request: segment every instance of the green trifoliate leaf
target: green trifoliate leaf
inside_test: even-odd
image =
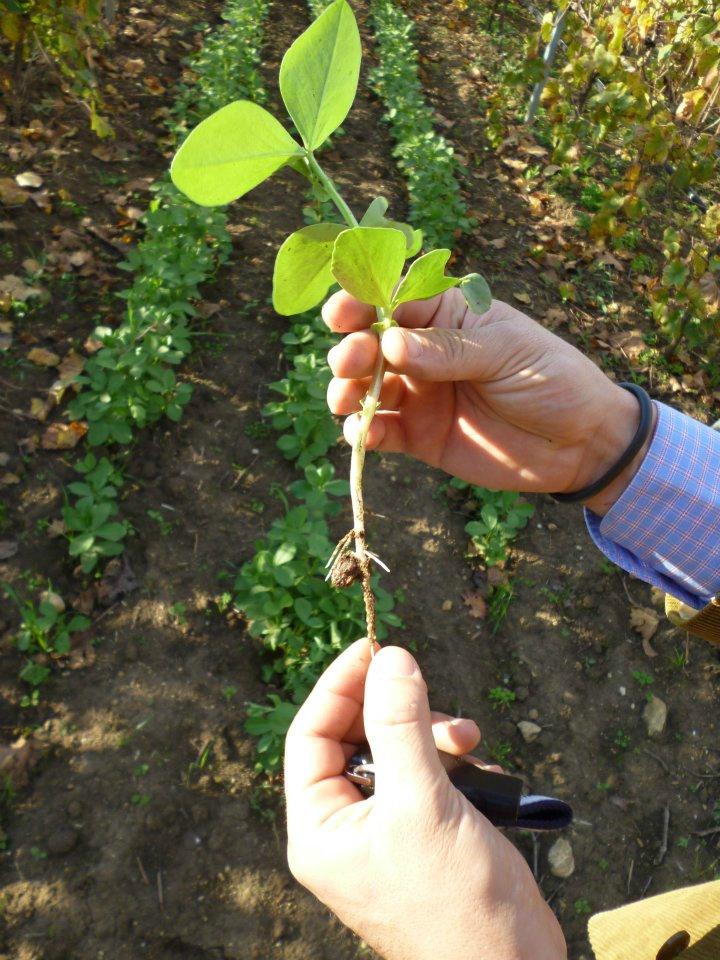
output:
[[[204,206],[214,206],[226,204],[248,192],[293,158],[304,154],[303,149],[270,113],[250,101],[236,101],[222,108],[198,125],[189,135],[176,154],[171,167],[171,176],[175,185],[193,201]]]
[[[476,314],[481,315],[487,312],[490,308],[492,304],[492,293],[486,280],[480,274],[470,274],[463,278],[460,283],[460,288],[470,309]]]
[[[273,281],[273,304],[276,311],[285,316],[297,314],[316,306],[325,296],[334,279],[331,269],[331,261],[335,240],[346,228],[341,224],[322,223],[302,228],[287,238],[280,248],[276,257]]]
[[[406,237],[407,248],[406,259],[416,256],[422,245],[423,236],[422,231],[413,229],[409,224],[389,219],[385,215],[388,208],[388,200],[381,196],[374,199],[367,209],[360,222],[360,226],[378,227],[382,226],[400,230]]]
[[[320,146],[342,123],[351,108],[357,89],[361,59],[361,41],[355,17],[346,0],[335,0],[307,30],[299,36],[287,51],[281,64],[279,80],[282,98],[307,148],[313,150]]]
[[[361,219],[360,225],[370,227],[385,225],[385,215],[388,209],[388,200],[382,196],[378,196],[370,204]]]
[[[445,267],[452,251],[445,249],[438,249],[428,253],[413,262],[395,294],[392,304],[392,310],[402,303],[414,300],[422,300],[430,298],[460,284],[461,280],[445,275]]]
[[[669,262],[664,269],[662,277],[663,283],[667,286],[672,286],[678,288],[684,284],[689,274],[689,269],[682,261],[675,259]]]
[[[406,255],[407,258],[415,257],[420,251],[422,247],[424,237],[423,236],[423,231],[419,229],[412,229],[412,242],[409,246]]]
[[[381,227],[359,227],[343,231],[335,241],[332,260],[332,274],[345,290],[364,303],[389,309],[393,291],[402,273],[407,246],[404,234],[398,230]]]

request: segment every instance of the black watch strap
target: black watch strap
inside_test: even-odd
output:
[[[552,493],[551,496],[560,503],[575,503],[585,501],[596,495],[612,483],[633,460],[646,442],[652,430],[653,424],[653,409],[652,400],[644,389],[636,384],[622,382],[619,386],[631,393],[638,399],[641,411],[640,422],[634,438],[619,460],[601,477],[594,483],[582,489],[566,493]]]

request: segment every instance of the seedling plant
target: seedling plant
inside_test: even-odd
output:
[[[421,232],[388,217],[388,202],[377,196],[358,219],[318,160],[317,152],[344,121],[356,96],[361,60],[361,43],[356,20],[346,0],[335,0],[287,50],[280,68],[280,91],[301,143],[265,108],[244,99],[222,107],[193,130],[177,152],[170,172],[175,185],[196,203],[210,207],[224,205],[240,197],[286,166],[307,179],[318,197],[333,202],[344,223],[322,222],[301,228],[287,238],[276,255],[273,283],[273,303],[278,313],[292,317],[319,305],[334,283],[377,310],[373,331],[379,340],[395,324],[394,313],[403,302],[428,298],[458,286],[472,311],[486,313],[491,301],[488,285],[478,273],[459,278],[445,275],[450,249],[433,249],[418,257],[422,244]],[[368,546],[363,491],[363,473],[369,428],[378,409],[385,370],[381,349],[370,387],[361,404],[358,429],[351,456],[350,488],[354,525],[338,543],[329,560],[331,583],[342,588],[358,581],[362,584],[368,637],[372,644],[377,639],[375,599],[371,584],[372,564],[384,564]],[[403,277],[405,263],[414,260]]]

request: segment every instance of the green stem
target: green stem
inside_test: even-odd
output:
[[[350,469],[351,500],[353,513],[355,552],[360,570],[366,614],[367,634],[373,652],[376,639],[376,609],[371,584],[371,561],[367,551],[363,486],[363,475],[368,433],[378,407],[385,371],[385,365],[381,345],[383,332],[392,322],[386,311],[378,307],[377,312],[378,323],[373,326],[378,339],[378,351],[370,389],[362,402],[359,429],[353,445]],[[338,191],[333,181],[322,169],[312,153],[308,151],[307,160],[309,169],[325,189],[345,221],[351,228],[359,225],[353,213]]]
[[[308,151],[306,158],[309,168],[314,175],[326,189],[330,197],[345,221],[351,228],[359,225],[357,220],[348,205],[341,196],[332,180],[324,171],[320,166],[312,152]]]

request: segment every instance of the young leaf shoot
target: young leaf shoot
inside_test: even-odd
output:
[[[242,196],[286,165],[300,173],[335,204],[345,224],[322,223],[299,229],[284,241],[277,254],[273,280],[273,303],[277,312],[288,317],[318,306],[335,282],[354,297],[376,308],[377,320],[372,329],[379,338],[396,323],[392,314],[401,303],[429,298],[457,286],[474,312],[485,313],[492,303],[488,283],[476,273],[459,279],[444,274],[451,252],[446,249],[431,250],[413,261],[403,279],[406,260],[416,257],[422,247],[422,232],[387,217],[388,201],[382,196],[373,199],[359,222],[314,154],[347,117],[356,94],[361,62],[361,42],[356,20],[347,0],[335,0],[287,50],[280,67],[280,89],[283,101],[302,141],[302,146],[273,115],[250,101],[237,101],[224,107],[198,125],[182,144],[172,163],[171,176],[176,186],[196,203],[207,206],[224,205]],[[368,639],[375,643],[375,602],[371,586],[371,568],[378,558],[368,550],[364,516],[363,471],[368,431],[378,407],[385,369],[380,349],[371,385],[361,405],[360,426],[352,451],[350,482],[354,527],[339,542],[329,561],[330,579],[338,587],[361,581],[365,603]]]

